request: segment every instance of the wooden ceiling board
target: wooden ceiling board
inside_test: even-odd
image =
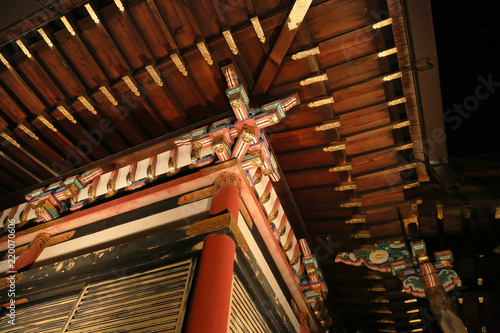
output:
[[[36,52],[32,54],[44,68],[49,72],[53,73],[53,76],[57,83],[61,86],[64,91],[66,96],[75,96],[86,90],[85,83],[81,81],[76,72],[73,72],[70,66],[62,56],[62,55],[58,53],[54,47],[50,48],[44,41],[40,41],[35,44]]]
[[[46,179],[53,177],[53,175],[43,168],[40,168],[39,164],[38,164],[31,158],[22,151],[12,145],[8,144],[2,147],[3,152],[18,163],[22,165],[29,171],[39,178]],[[13,166],[14,171],[15,173],[15,166]]]
[[[68,36],[70,34],[65,30],[61,30],[54,34],[54,43],[60,43],[54,46],[60,50],[60,52],[75,71],[79,78],[81,78],[83,84],[90,89],[97,89],[101,84],[107,80],[106,76],[96,61],[81,42],[76,38],[72,38]]]
[[[33,90],[29,89],[26,85],[24,85],[18,80],[7,70],[0,70],[0,79],[15,97],[18,100],[22,101],[22,103],[31,113],[36,114],[42,112],[45,108],[44,104],[40,101],[36,95]]]
[[[320,203],[337,202],[347,201],[349,198],[349,191],[335,191],[333,186],[324,186],[320,187],[316,187],[312,188],[311,187],[300,189],[296,189],[292,190],[292,195],[294,196],[296,204],[300,207],[301,205],[316,204]]]
[[[283,131],[289,128],[298,128],[314,126],[334,117],[329,106],[322,106],[314,108],[309,108],[306,104],[302,104],[295,107],[294,112],[290,112],[281,122],[272,127],[266,129],[266,133],[278,133]]]
[[[371,153],[358,157],[354,157],[350,159],[350,160],[353,165],[353,169],[355,173],[360,173],[367,172],[371,170],[378,169],[391,166],[398,163],[397,152],[392,150],[388,150],[384,152],[375,153]]]
[[[116,6],[112,5],[108,15],[102,15],[103,22],[106,22],[105,27],[112,39],[117,45],[131,65],[132,69],[137,70],[149,65],[152,59],[149,53],[149,48],[144,42],[142,36],[134,34],[135,25],[129,26],[119,11]]]
[[[182,5],[179,1],[171,0],[156,0],[156,5],[176,43],[179,49],[183,49],[187,47],[191,47],[196,39],[196,36]]]
[[[311,186],[315,186],[327,184],[332,186],[342,181],[339,173],[332,172],[328,172],[328,168],[317,168],[319,169],[305,170],[301,170],[297,172],[289,172],[285,173],[285,177],[290,188],[291,189],[304,187]]]
[[[54,83],[41,68],[23,54],[19,53],[14,56],[22,58],[15,62],[19,66],[18,73],[32,90],[36,91],[38,96],[43,95],[45,100],[48,102],[49,106],[55,107],[58,104],[65,99],[64,94],[56,87]]]
[[[165,38],[162,33],[160,28],[156,22],[152,13],[147,3],[145,2],[141,2],[136,5],[131,7],[127,10],[131,18],[145,42],[149,47],[153,55],[154,59],[163,59],[167,57],[170,50],[171,50]]]
[[[272,134],[271,143],[273,149],[278,155],[283,152],[305,148],[309,147],[322,145],[326,146],[338,137],[331,131],[316,131],[314,127],[309,127],[300,129],[277,133]]]
[[[116,46],[110,40],[105,37],[97,26],[93,25],[92,27],[86,30],[82,31],[81,36],[82,40],[93,50],[105,50],[107,51],[94,52],[92,56],[104,71],[105,75],[108,80],[116,80],[121,78],[123,74],[128,72],[130,69],[127,64],[119,60],[121,58],[117,55],[119,52]]]
[[[306,16],[306,22],[308,26],[311,39],[313,43],[318,43],[333,36],[338,36],[351,31],[365,26],[370,20],[366,10],[366,5],[363,1],[355,0],[346,0],[344,1],[327,1],[316,6],[311,7]],[[324,13],[330,13],[327,15]]]
[[[302,151],[278,155],[278,160],[280,164],[281,169],[285,172],[299,170],[306,168],[325,167],[336,165],[338,162],[333,153],[323,151],[323,147],[317,147],[319,148],[310,149]]]
[[[372,150],[390,146],[394,144],[394,140],[392,136],[392,129],[383,129],[381,130],[377,130],[362,134],[361,135],[351,136],[347,138],[346,154],[351,155],[357,154]]]
[[[14,102],[7,92],[0,86],[0,109],[5,112],[9,119],[14,123],[18,123],[26,117],[26,115],[16,102]]]
[[[393,186],[392,189],[388,183],[389,188],[384,190],[365,194],[361,194],[364,207],[365,206],[375,205],[379,204],[397,202],[401,201],[405,199],[402,187]]]

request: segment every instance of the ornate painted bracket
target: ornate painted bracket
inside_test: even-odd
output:
[[[327,311],[325,303],[328,293],[328,289],[321,270],[320,269],[316,258],[310,249],[305,239],[300,239],[297,248],[298,252],[297,257],[302,257],[302,260],[297,260],[297,262],[292,264],[292,270],[296,277],[296,281],[303,293],[308,303],[322,325],[322,326],[329,325],[329,323],[322,322],[322,320],[330,317],[325,315]]]
[[[390,263],[396,261],[410,261],[410,254],[403,243],[399,241],[395,241],[393,242],[385,242],[376,245],[374,250],[370,252],[345,252],[339,253],[336,257],[335,262],[339,263],[340,262],[350,265],[359,266],[364,265],[373,270],[386,273],[391,271],[391,267]]]
[[[375,250],[370,252],[342,252],[337,255],[335,262],[341,262],[350,265],[359,266],[364,265],[373,270],[386,273],[391,272],[394,276],[398,276],[402,281],[404,291],[411,294],[416,297],[426,297],[426,289],[441,286],[447,291],[451,291],[456,285],[460,279],[456,272],[452,270],[453,266],[453,255],[450,250],[435,252],[434,255],[436,262],[431,263],[427,254],[425,243],[422,241],[411,243],[411,256],[404,243],[398,241],[381,243],[375,246]]]
[[[208,153],[206,149],[213,149],[217,160],[221,162],[233,158],[237,158],[246,172],[250,183],[254,183],[247,171],[256,168],[260,168],[262,172],[276,182],[280,179],[277,169],[276,159],[269,149],[269,145],[260,130],[278,123],[286,116],[286,112],[301,102],[296,94],[264,105],[259,108],[252,108],[246,91],[238,78],[234,67],[230,65],[222,69],[228,85],[226,92],[235,118],[226,118],[211,125],[200,128],[175,139],[176,146],[192,145],[191,158],[194,167],[202,167],[215,161],[215,155]]]

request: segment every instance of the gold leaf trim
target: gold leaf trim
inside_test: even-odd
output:
[[[122,77],[123,80],[129,88],[136,96],[140,96],[141,94],[137,86],[134,81],[130,76],[126,75],[127,76]]]
[[[204,41],[201,41],[197,43],[196,44],[202,56],[209,66],[213,64],[213,60],[207,47]]]
[[[292,247],[292,242],[290,241],[288,242],[282,246],[283,253],[284,252],[288,252]]]
[[[400,146],[396,148],[397,151],[401,151],[409,149],[411,149],[415,146],[414,145],[413,143],[407,143],[409,144],[405,144]]]
[[[317,107],[329,104],[333,104],[334,102],[334,98],[332,97],[334,96],[323,99],[308,103],[308,107],[313,108],[313,107]]]
[[[6,133],[5,132],[1,132],[0,135],[2,137],[11,144],[18,148],[20,148],[20,144],[14,139]]]
[[[349,171],[353,170],[353,167],[351,163],[343,163],[329,169],[329,172],[336,172]]]
[[[289,261],[289,263],[292,267],[293,266],[298,262],[299,258],[300,255],[295,255],[297,256],[293,256]]]
[[[229,172],[225,172],[217,176],[214,183],[214,194],[218,192],[223,186],[227,185],[232,186],[236,186],[238,190],[238,193],[241,189],[241,179],[234,173]]]
[[[300,85],[303,86],[309,85],[315,83],[322,82],[328,80],[328,77],[326,73],[324,74],[323,74],[311,77],[300,81]]]
[[[378,22],[374,24],[373,24],[372,28],[375,29],[379,29],[381,28],[392,24],[392,18],[389,18],[382,21]]]
[[[408,184],[404,186],[404,189],[409,189],[414,188],[420,186],[420,183],[418,182],[413,182],[415,183]]]
[[[362,207],[363,205],[362,201],[361,199],[357,199],[353,198],[354,199],[350,199],[348,202],[340,204],[340,207],[345,208]]]
[[[266,39],[265,35],[259,20],[258,17],[254,17],[250,19],[251,22],[255,32],[261,43],[265,43]]]
[[[294,30],[298,28],[302,22],[312,2],[312,0],[296,0],[296,1],[290,13],[287,21],[287,25],[289,30]]]
[[[343,150],[347,149],[346,148],[346,143],[345,141],[341,141],[339,142],[333,142],[330,146],[326,147],[323,148],[323,151],[328,152],[333,152]]]
[[[205,220],[194,223],[189,226],[186,231],[186,236],[194,236],[210,232],[214,230],[220,229],[228,225],[228,218],[223,215],[219,216]]]
[[[389,303],[389,300],[385,298],[378,298],[370,300],[375,303]]]
[[[152,181],[156,180],[156,171],[154,166],[153,165],[149,165],[147,169],[147,177],[148,181],[152,182]]]
[[[382,287],[376,287],[378,286],[375,287],[367,288],[368,291],[379,292],[385,292],[386,290],[386,288]],[[385,312],[376,312],[379,313],[391,313],[390,310],[382,310]]]
[[[401,104],[406,102],[406,97],[401,97],[403,98],[399,98],[388,102],[388,106],[393,106]]]
[[[64,15],[63,17],[62,15],[61,20],[66,28],[70,33],[73,36],[77,35],[75,31],[68,20]]]
[[[95,115],[97,115],[97,112],[87,97],[82,95],[83,96],[79,96],[78,99],[85,107],[86,109]]]
[[[298,52],[292,55],[292,60],[298,60],[307,57],[320,54],[320,50],[318,46],[314,48]]]
[[[97,15],[92,7],[90,3],[88,3],[83,6],[87,9],[87,10],[93,20],[97,25],[100,21]]]
[[[177,164],[173,157],[169,157],[168,163],[169,171],[167,172],[167,176],[171,176],[177,174],[180,169],[177,168]]]
[[[42,122],[45,126],[52,130],[52,131],[57,132],[57,130],[50,121],[47,120],[43,115],[39,115],[38,117],[37,115],[37,119]]]
[[[472,211],[472,209],[471,205],[464,205],[463,210],[463,215],[465,219],[471,219]]]
[[[263,173],[261,168],[258,168],[254,175],[253,175],[252,179],[255,185],[259,184],[261,181],[263,177]]]
[[[263,196],[259,198],[261,199],[259,199],[262,204],[264,204],[268,202],[271,196],[271,193],[266,193],[262,195]]]
[[[163,86],[163,82],[155,67],[153,65],[149,65],[145,67],[147,68],[146,69],[157,85],[161,87]]]
[[[129,171],[126,177],[126,179],[127,187],[133,184],[135,180],[135,175],[134,175],[130,172]]]
[[[357,188],[357,184],[355,183],[349,183],[345,182],[347,183],[343,183],[340,185],[335,187],[334,190],[337,191],[341,191],[356,190]]]
[[[355,224],[366,223],[366,216],[364,215],[355,215],[350,219],[345,221],[346,224]]]
[[[378,57],[384,57],[397,53],[397,48],[395,47],[390,49],[389,49],[378,53]]]
[[[239,52],[232,35],[230,31],[231,30],[224,30],[223,33],[223,35],[231,51],[234,55],[237,55]]]
[[[192,164],[194,164],[200,159],[200,155],[202,147],[201,143],[198,142],[194,142],[192,145],[191,153],[190,155]]]
[[[438,219],[443,219],[444,217],[444,209],[443,211],[444,205],[442,204],[436,204],[437,214]]]
[[[0,53],[0,61],[9,69],[11,69],[12,68],[10,64],[4,56]]]
[[[24,44],[19,38],[17,41],[16,39],[16,43],[27,57],[30,58],[32,58],[32,56],[28,49],[27,48]]]
[[[115,189],[115,181],[112,180],[114,179],[109,179],[107,185],[106,184],[107,194],[106,193],[105,197],[108,198],[114,195],[117,191]]]
[[[401,166],[397,168],[397,171],[403,171],[416,168],[417,166],[417,164],[416,163],[412,163],[410,164],[406,164],[408,165]]]
[[[54,45],[48,36],[42,28],[41,28],[37,30],[38,32],[42,37],[48,46],[52,48]]]
[[[268,215],[268,222],[271,223],[277,218],[279,214],[279,210],[278,209],[274,211],[270,211],[272,212]]]
[[[315,127],[315,131],[324,131],[333,129],[341,127],[341,124],[339,120],[333,120],[326,122],[323,124]]]
[[[406,121],[405,121],[398,123],[394,125],[393,125],[392,129],[398,129],[402,128],[407,127],[410,125],[410,121],[408,120]]]
[[[278,232],[281,237],[285,235],[287,229],[287,225],[285,224],[284,226],[279,228],[278,231]]]
[[[170,56],[170,57],[177,68],[183,76],[187,76],[188,74],[188,72],[186,68],[182,59],[178,53],[172,53]]]
[[[118,103],[114,96],[113,96],[111,92],[107,86],[103,86],[99,87],[100,91],[105,95],[109,102],[116,106],[118,105]]]
[[[119,10],[123,12],[125,9],[121,1],[122,0],[114,0],[115,3]]]
[[[402,76],[402,72],[396,72],[398,73],[389,74],[391,75],[384,76],[383,81],[387,81],[386,82],[394,80],[398,78],[401,78]]]
[[[91,185],[88,190],[87,194],[89,199],[88,202],[91,203],[95,201],[97,197],[96,194],[96,189]]]
[[[33,131],[24,125],[25,124],[20,123],[19,125],[18,123],[18,127],[32,138],[36,140],[39,140],[39,138]]]
[[[76,119],[74,118],[66,108],[66,107],[62,105],[58,105],[60,106],[57,106],[57,110],[59,110],[67,119],[73,123],[77,123]]]
[[[351,237],[355,239],[366,239],[371,238],[370,231],[368,230],[361,230],[353,234],[351,234]]]

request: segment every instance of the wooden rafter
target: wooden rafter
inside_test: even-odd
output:
[[[166,49],[167,53],[171,55],[180,52],[180,50],[172,34],[169,29],[165,19],[156,4],[155,0],[147,0],[150,9],[153,14],[156,21],[160,27],[163,34],[169,44],[170,50]],[[190,87],[192,92],[197,100],[199,104],[205,108],[212,108],[207,103],[207,99],[203,92],[198,85],[191,76],[187,73],[184,77]],[[211,110],[213,114],[218,113],[214,110]],[[180,104],[174,99],[173,101],[178,104]],[[178,54],[178,57],[181,58],[181,55]],[[189,68],[187,68],[187,69],[189,73]]]
[[[404,93],[407,98],[406,109],[409,118],[412,122],[410,129],[412,140],[415,144],[414,153],[416,159],[425,160],[425,156],[424,147],[422,139],[422,128],[418,108],[416,93],[415,80],[413,71],[403,71],[403,75],[402,80]],[[404,19],[400,1],[387,0],[389,12],[393,20],[393,32],[396,45],[398,52],[398,59],[400,68],[411,68],[412,64],[409,52],[410,48],[407,38],[406,25]],[[421,181],[429,181],[429,176],[424,169],[419,169],[418,175]]]
[[[273,46],[272,50],[265,63],[256,82],[251,94],[252,96],[265,94],[268,90],[281,64],[284,59],[293,40],[298,31],[298,28],[290,29],[286,23],[290,20],[290,16],[283,25],[280,33],[275,44]],[[310,5],[310,1],[296,1],[290,12],[291,13],[295,11],[307,11]]]

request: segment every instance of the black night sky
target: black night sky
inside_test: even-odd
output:
[[[445,124],[448,137],[448,154],[452,157],[472,156],[493,153],[500,153],[500,23],[500,2],[491,0],[471,1],[431,0],[432,5],[437,48],[439,60],[443,106],[445,114]],[[493,81],[488,92],[487,87],[477,88],[483,82],[480,77],[487,81]],[[461,104],[463,112],[458,111]]]

